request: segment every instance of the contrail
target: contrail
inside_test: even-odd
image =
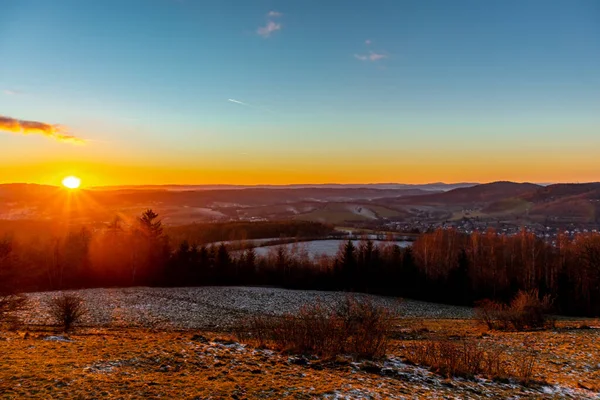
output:
[[[234,103],[238,104],[255,109],[265,111],[271,113],[273,113],[273,111],[267,108],[252,105],[235,99],[228,99],[228,101]]]
[[[251,105],[238,100],[232,99],[228,99],[228,101],[238,104],[246,106],[252,107]]]
[[[63,142],[80,143],[84,143],[85,141],[72,135],[65,134],[61,126],[41,122],[21,120],[0,115],[0,131],[4,131],[22,135],[37,134]]]

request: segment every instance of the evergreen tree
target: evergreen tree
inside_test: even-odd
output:
[[[228,251],[226,245],[222,243],[217,249],[215,260],[215,265],[218,282],[220,284],[225,284],[231,282],[231,258]]]
[[[339,257],[339,265],[341,269],[341,275],[343,287],[346,290],[353,290],[355,286],[355,281],[357,274],[357,269],[356,248],[351,240],[348,241],[343,248]]]

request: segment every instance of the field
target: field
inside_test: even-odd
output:
[[[353,203],[329,203],[313,211],[295,216],[296,219],[316,221],[324,223],[335,224],[341,224],[348,221],[368,221],[377,220],[383,217],[388,218],[402,216],[401,212],[377,205],[351,204]]]
[[[390,306],[400,312],[388,354],[384,360],[364,361],[341,357],[331,360],[299,357],[239,342],[230,330],[242,319],[257,313],[279,314],[296,310],[302,305],[319,298],[328,303],[344,299],[344,293],[326,293],[260,288],[220,287],[174,289],[144,288],[80,290],[92,313],[82,326],[68,336],[47,325],[42,302],[54,293],[36,293],[29,296],[40,307],[38,312],[25,315],[29,326],[0,334],[0,395],[4,398],[157,398],[162,397],[200,399],[294,399],[517,398],[600,398],[600,331],[597,321],[560,320],[557,329],[524,333],[490,331],[472,319],[472,309],[372,296],[372,301]],[[441,338],[452,340],[471,338],[515,356],[524,351],[525,337],[537,355],[533,384],[523,385],[515,381],[494,381],[478,377],[470,379],[442,377],[427,369],[411,364],[406,357],[410,345]]]
[[[115,327],[149,327],[165,329],[197,329],[226,330],[236,326],[239,322],[248,316],[257,314],[280,315],[286,313],[295,313],[304,305],[319,301],[330,304],[343,300],[346,293],[337,292],[301,291],[270,288],[238,287],[158,288],[140,287],[119,289],[89,289],[77,291],[85,300],[90,312],[84,324],[90,326]],[[406,300],[401,302],[394,298],[372,296],[377,303],[396,309],[404,315],[416,318],[470,318],[473,312],[467,308]],[[21,316],[28,325],[47,325],[50,321],[46,312],[45,301],[55,295],[55,292],[29,293],[33,308]]]

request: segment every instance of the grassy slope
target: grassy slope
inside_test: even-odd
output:
[[[3,333],[0,342],[0,395],[6,398],[88,398],[100,396],[122,398],[155,398],[159,397],[180,398],[241,398],[296,399],[325,398],[337,392],[347,398],[365,398],[368,394],[386,398],[446,398],[450,397],[465,398],[504,398],[518,396],[522,398],[565,398],[560,394],[542,396],[516,385],[507,385],[435,378],[422,379],[423,373],[411,366],[401,366],[408,375],[390,376],[355,368],[346,360],[329,363],[311,361],[310,366],[289,363],[288,356],[225,342],[206,344],[191,340],[194,333],[189,331],[163,332],[139,329],[101,329],[81,328],[71,336],[72,342],[67,343],[39,340],[53,333],[47,328],[39,328],[24,339],[24,332]],[[406,320],[399,328],[397,339],[392,341],[389,352],[393,358],[401,358],[407,345],[425,340],[449,337],[481,340],[488,346],[497,346],[511,353],[523,351],[523,341],[526,335],[540,355],[535,374],[536,379],[571,388],[578,398],[584,398],[580,386],[600,392],[600,369],[595,366],[600,357],[600,330],[578,330],[562,329],[555,331],[520,333],[487,332],[473,321],[423,320]],[[205,333],[208,338],[215,339],[215,334]]]
[[[367,217],[351,211],[355,207],[360,207],[373,212],[380,218],[387,218],[401,216],[402,212],[381,206],[361,203],[328,203],[322,207],[311,212],[302,214],[295,217],[296,219],[309,220],[332,224],[341,224],[347,221],[369,221],[373,219]]]

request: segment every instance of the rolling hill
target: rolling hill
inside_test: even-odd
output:
[[[407,185],[385,188],[380,185],[367,185],[360,187],[333,185],[290,187],[212,188],[208,190],[173,190],[162,188],[85,189],[74,192],[51,186],[18,184],[0,185],[0,220],[71,218],[80,221],[106,221],[118,214],[127,217],[135,216],[148,207],[158,211],[167,224],[183,224],[195,222],[234,220],[271,220],[294,219],[339,223],[346,221],[440,221],[473,218],[509,221],[521,218],[518,223],[525,221],[598,222],[600,218],[600,183],[540,185],[502,181],[442,191],[438,191]]]
[[[488,203],[514,197],[519,197],[527,193],[531,193],[543,187],[542,186],[529,183],[518,183],[501,181],[464,188],[459,188],[441,193],[410,197],[410,199],[401,199],[406,203],[431,204],[454,204],[471,205],[481,203]]]

